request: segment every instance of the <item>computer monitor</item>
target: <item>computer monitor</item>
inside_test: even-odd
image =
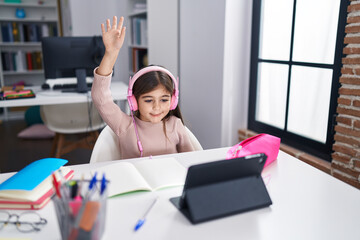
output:
[[[46,37],[42,39],[42,44],[43,62],[45,75],[45,79],[72,78],[77,78],[77,86],[75,90],[77,92],[86,92],[89,90],[86,82],[86,77],[93,77],[93,69],[98,66],[105,52],[105,48],[101,36],[87,36],[85,37]]]

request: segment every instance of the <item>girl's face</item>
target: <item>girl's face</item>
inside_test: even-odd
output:
[[[153,91],[140,95],[138,102],[139,112],[141,120],[154,123],[160,123],[164,117],[169,113],[170,109],[171,94],[169,93],[163,85],[158,85]]]

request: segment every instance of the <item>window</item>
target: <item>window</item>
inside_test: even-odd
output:
[[[281,137],[282,142],[330,161],[333,138],[333,129],[337,102],[345,26],[347,1],[339,0],[253,0],[252,44],[251,55],[250,90],[248,128],[254,131],[269,133]]]

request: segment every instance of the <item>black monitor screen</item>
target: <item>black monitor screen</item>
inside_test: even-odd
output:
[[[87,92],[88,90],[86,83],[86,77],[93,77],[93,71],[100,63],[105,51],[101,36],[90,36],[88,37],[46,37],[42,39],[42,47],[45,77],[47,79],[65,78],[76,77],[77,79],[77,87],[76,91],[81,92]]]

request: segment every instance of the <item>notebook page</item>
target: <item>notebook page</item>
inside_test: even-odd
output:
[[[157,190],[161,188],[176,186],[180,186],[184,185],[185,180],[186,176],[186,168],[181,165],[175,158],[163,158],[161,159],[149,159],[134,163],[134,164],[139,171],[146,180],[153,190]]]
[[[106,178],[110,181],[108,191],[109,197],[124,193],[140,190],[151,190],[151,188],[137,170],[132,163],[124,162],[118,162],[116,163],[107,165],[100,168],[96,170],[98,176],[102,176],[103,173],[105,173]]]

